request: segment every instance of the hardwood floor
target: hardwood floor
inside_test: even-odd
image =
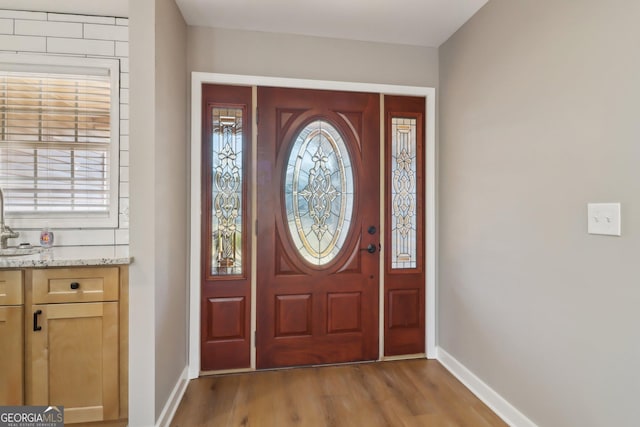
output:
[[[507,425],[457,380],[436,360],[416,360],[319,367],[313,367],[220,376],[204,377],[191,381],[171,423],[171,427],[224,426],[272,426],[276,427],[299,426],[309,427],[334,426],[372,427],[377,426],[419,426],[474,427],[505,426]]]

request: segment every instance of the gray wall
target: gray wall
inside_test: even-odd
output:
[[[186,25],[173,0],[138,0],[130,2],[131,94],[130,184],[132,195],[130,209],[130,249],[135,259],[130,269],[130,426],[147,426],[154,425],[180,375],[187,364],[187,228],[188,184],[187,161],[187,99],[188,77],[186,67]]]
[[[129,323],[129,425],[134,426],[150,426],[155,424],[155,332],[155,281],[156,277],[155,254],[155,169],[156,156],[160,154],[155,149],[155,0],[137,0],[130,3],[130,195],[130,252],[135,258],[130,268],[129,292],[130,296]]]
[[[638,105],[640,97],[640,2],[625,0],[517,0],[492,0],[440,48],[439,175],[439,344],[540,426],[633,426],[640,420],[640,309],[640,123]],[[586,233],[586,202],[622,202],[622,237],[593,236]]]
[[[315,37],[217,29],[201,27],[188,27],[188,59],[190,71],[194,71],[309,79],[438,87],[438,49],[430,48],[343,40]]]
[[[156,96],[155,175],[156,265],[156,321],[155,325],[156,341],[156,418],[160,414],[172,390],[187,364],[188,279],[187,260],[189,252],[188,237],[188,209],[189,177],[187,169],[189,146],[187,136],[187,95],[189,84],[186,53],[187,27],[179,10],[173,0],[156,0],[156,79],[155,86]]]

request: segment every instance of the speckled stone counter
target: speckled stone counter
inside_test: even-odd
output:
[[[45,249],[38,253],[32,255],[14,256],[0,256],[0,268],[27,268],[58,267],[91,266],[120,265],[128,265],[133,261],[129,254],[129,247],[125,245],[114,245],[112,246],[80,246],[56,247]]]

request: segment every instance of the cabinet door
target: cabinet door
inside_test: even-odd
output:
[[[23,307],[19,306],[0,307],[0,355],[0,406],[15,405],[23,405],[23,383],[24,379],[23,374],[24,362],[23,345]]]
[[[27,329],[32,336],[30,342],[31,350],[27,357],[27,362],[31,368],[30,383],[27,387],[27,405],[64,405],[65,423],[85,422],[117,419],[119,414],[118,335],[118,303],[112,302],[102,303],[53,304],[32,306],[33,313],[37,313],[38,331],[35,326]]]

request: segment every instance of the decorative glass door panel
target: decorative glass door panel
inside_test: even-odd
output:
[[[239,108],[226,108],[212,107],[212,151],[211,164],[213,176],[212,191],[213,205],[211,247],[211,275],[232,275],[242,274],[242,242],[243,208],[242,204],[243,188],[243,110]]]
[[[321,266],[328,264],[338,255],[345,242],[350,228],[354,195],[353,173],[349,153],[339,132],[331,123],[321,120],[317,120],[305,126],[295,139],[287,163],[284,190],[284,199],[286,207],[286,219],[291,237],[295,246],[304,259],[312,265]]]
[[[392,257],[391,268],[396,269],[416,268],[417,264],[417,180],[417,139],[416,132],[417,122],[415,118],[391,117],[391,171],[392,175],[391,198],[392,207],[391,226],[391,253]]]

